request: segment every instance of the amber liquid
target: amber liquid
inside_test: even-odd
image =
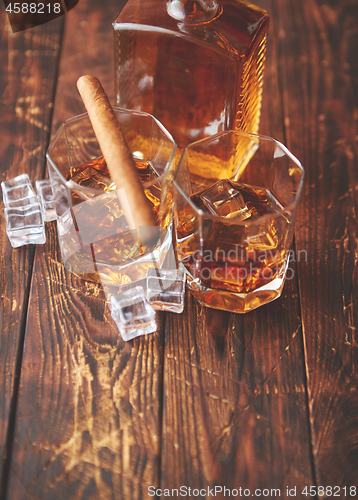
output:
[[[265,12],[256,10],[241,2],[221,1],[222,11],[214,21],[202,25],[177,27],[177,23],[170,19],[165,9],[165,1],[141,0],[138,4],[130,0],[117,20],[115,30],[116,98],[118,106],[149,112],[162,122],[173,136],[180,149],[192,142],[228,129],[258,132],[260,113],[263,75],[268,18]],[[141,21],[145,25],[152,23],[168,30],[164,32],[147,26],[138,30]]]
[[[115,272],[110,270],[111,266],[124,266],[151,252],[158,242],[153,242],[149,245],[145,245],[136,230],[129,230],[126,216],[119,203],[115,191],[117,187],[112,181],[105,160],[101,157],[80,166],[71,169],[66,180],[71,180],[80,186],[103,191],[103,195],[89,196],[82,190],[72,189],[71,230],[61,236],[61,248],[65,255],[69,254],[69,258],[65,263],[67,268],[86,279],[101,281],[97,275],[99,266],[107,266],[105,272],[108,276],[108,283],[113,277],[113,282],[119,281]],[[151,203],[153,212],[157,219],[160,205],[161,186],[155,183],[144,189],[144,193]],[[148,161],[135,160],[141,182],[145,183],[156,179],[157,175]],[[76,247],[76,251],[71,250]]]
[[[193,280],[199,282],[202,287],[214,290],[209,300],[215,303],[215,290],[223,290],[236,293],[245,294],[252,292],[272,281],[281,273],[286,261],[287,240],[290,236],[292,213],[283,211],[282,206],[268,190],[258,189],[237,182],[229,181],[231,186],[240,193],[245,204],[241,220],[227,210],[225,203],[223,212],[224,216],[216,220],[202,218],[202,247],[199,252],[193,243],[193,222],[192,211],[188,208],[180,213],[183,223],[182,227],[177,227],[177,240],[184,243],[178,248],[180,259],[187,268]],[[202,193],[197,193],[191,197],[192,202],[205,213],[211,213],[203,201]]]

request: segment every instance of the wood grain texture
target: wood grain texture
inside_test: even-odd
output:
[[[306,170],[304,193],[297,217],[296,232],[296,245],[307,250],[307,261],[298,264],[300,295],[306,354],[306,365],[310,403],[310,417],[315,463],[316,481],[318,485],[358,486],[358,431],[357,374],[358,350],[356,334],[357,328],[357,226],[357,103],[353,88],[357,89],[357,25],[358,1],[279,1],[281,42],[280,47],[280,64],[284,90],[284,111],[288,146],[301,160]]]
[[[26,499],[93,499],[144,498],[143,491],[151,484],[158,485],[160,451],[163,338],[160,334],[163,316],[158,315],[159,332],[125,343],[121,340],[111,317],[101,286],[77,279],[64,269],[58,247],[55,223],[48,226],[48,241],[43,248],[37,248],[35,260],[27,323],[13,456],[7,498]],[[110,94],[108,81],[112,81],[112,40],[111,23],[117,14],[118,6],[110,2],[83,1],[66,16],[53,123],[54,132],[59,122],[84,110],[76,88],[76,80],[81,74],[96,73]]]
[[[281,299],[243,316],[203,308],[187,293],[185,314],[160,316],[158,333],[124,344],[119,338],[100,286],[79,280],[63,269],[54,222],[47,225],[47,244],[36,248],[27,319],[14,441],[7,500],[110,499],[148,499],[148,485],[164,488],[224,486],[228,488],[281,488],[281,498],[288,498],[285,487],[301,489],[306,485],[357,486],[358,454],[357,353],[357,130],[358,64],[356,59],[358,0],[256,0],[271,16],[260,132],[284,141],[306,168],[305,188],[297,216],[294,248],[304,256],[294,263]],[[13,36],[6,30],[0,34],[0,62],[7,71],[0,73],[1,180],[29,169],[32,178],[39,178],[44,172],[44,153],[48,139],[51,98],[60,44],[61,24],[51,24]],[[81,74],[92,73],[100,78],[107,93],[113,98],[112,36],[111,24],[120,7],[109,1],[82,0],[66,17],[53,121],[53,133],[64,119],[84,111],[74,83]],[[2,215],[0,280],[1,290],[1,386],[3,401],[0,417],[0,453],[4,451],[15,372],[25,321],[33,248],[11,250],[6,239]],[[162,340],[165,320],[166,344]]]
[[[8,179],[26,171],[32,180],[42,177],[44,170],[44,153],[48,143],[54,93],[56,81],[55,70],[58,63],[62,22],[58,21],[34,30],[14,35],[8,22],[3,2],[0,6],[0,136],[0,181]],[[5,231],[5,220],[2,202],[0,218],[1,235],[0,240],[0,288],[1,292],[0,311],[0,398],[2,402],[0,412],[0,451],[1,463],[3,467],[11,451],[11,442],[5,443],[11,436],[11,425],[16,401],[19,364],[21,360],[22,346],[34,252],[34,246],[12,249]],[[1,476],[1,488],[5,485]]]
[[[162,372],[162,343],[159,333],[142,337],[127,343],[123,342],[112,319],[101,286],[93,283],[81,281],[64,269],[58,247],[55,225],[51,224],[46,245],[36,253],[27,325],[13,457],[7,498],[26,499],[56,499],[60,498],[93,499],[142,498],[142,491],[148,485],[157,483],[160,442],[160,416]]]
[[[287,281],[282,298],[243,316],[201,308],[192,297],[188,298],[186,317],[171,317],[167,328],[164,373],[164,386],[165,400],[163,426],[162,488],[175,489],[182,485],[193,488],[203,489],[217,485],[229,488],[247,488],[253,493],[256,488],[281,489],[281,497],[287,498],[286,487],[302,487],[313,482],[303,355],[303,346],[295,262],[292,262],[291,280]],[[278,50],[279,36],[274,7],[276,2],[263,1],[255,3],[266,9],[271,17],[265,76],[263,106],[260,131],[280,140],[284,138],[283,115],[278,66]]]
[[[229,488],[249,488],[252,492],[257,488],[281,488],[284,499],[286,487],[301,486],[312,482],[305,391],[302,375],[303,369],[301,328],[295,286],[286,285],[286,292],[279,302],[263,307],[260,313],[254,312],[242,316],[201,309],[190,296],[187,305],[188,324],[183,317],[172,318],[167,334],[164,383],[165,399],[163,432],[162,487],[172,489],[183,485],[193,488],[205,488],[219,485]],[[293,328],[290,332],[287,323]]]
[[[81,0],[72,12],[66,14],[65,32],[62,44],[61,64],[58,79],[58,89],[55,101],[55,109],[53,125],[53,132],[55,132],[60,124],[69,117],[78,115],[86,111],[78,92],[76,84],[79,77],[86,74],[91,74],[99,79],[111,103],[114,104],[114,72],[113,39],[112,24],[125,1],[112,2],[107,0],[99,4],[93,0]]]

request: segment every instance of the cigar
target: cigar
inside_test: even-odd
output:
[[[117,195],[124,211],[130,228],[137,229],[144,226],[156,226],[157,223],[149,201],[144,193],[134,160],[129,150],[121,131],[119,123],[104,91],[98,79],[93,76],[85,75],[78,79],[77,87],[87,111],[97,139],[112,179],[117,187]]]

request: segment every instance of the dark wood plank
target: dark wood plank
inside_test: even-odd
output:
[[[19,399],[18,413],[8,498],[25,499],[50,499],[54,498],[93,499],[142,498],[142,490],[151,484],[156,484],[160,439],[160,398],[162,363],[161,342],[159,332],[124,344],[120,338],[110,315],[103,291],[99,285],[81,281],[63,269],[53,224],[48,233],[49,239],[42,252],[37,251],[30,300]]]
[[[237,315],[203,308],[191,297],[187,297],[187,314],[183,317],[171,317],[167,330],[164,379],[165,400],[163,426],[163,451],[161,489],[174,489],[183,486],[200,489],[211,488],[216,485],[232,489],[250,489],[250,497],[256,489],[280,489],[281,497],[287,498],[287,487],[300,489],[313,481],[303,356],[303,345],[295,262],[292,266],[293,276],[285,285],[283,296],[278,300],[246,315]],[[276,1],[255,2],[267,10],[272,18],[268,44],[261,125],[260,131],[283,141],[284,135],[282,104],[278,67],[279,28],[276,15]],[[274,499],[275,493],[269,492],[269,497]]]
[[[111,2],[107,0],[100,5],[92,0],[79,1],[73,12],[66,14],[65,30],[62,48],[60,71],[58,77],[58,88],[55,101],[55,110],[52,131],[55,132],[60,124],[68,118],[85,112],[84,106],[79,96],[76,85],[78,78],[84,74],[90,73],[99,78],[111,102],[114,103],[114,88],[113,45],[112,24],[125,1]]]
[[[187,305],[190,315],[190,324],[186,325],[181,318],[176,318],[170,323],[165,358],[165,403],[163,430],[162,488],[179,488],[181,484],[193,488],[205,488],[219,485],[229,488],[249,488],[252,494],[256,488],[280,488],[282,497],[286,498],[286,487],[300,487],[312,481],[307,419],[305,386],[303,382],[302,337],[295,288],[287,284],[285,293],[280,302],[263,307],[260,313],[254,312],[241,316],[204,310],[190,298]],[[287,324],[296,328],[288,332]]]
[[[307,261],[298,264],[300,296],[304,333],[309,394],[311,428],[315,461],[316,484],[326,486],[358,486],[358,437],[357,369],[358,363],[357,332],[357,210],[358,206],[357,187],[357,93],[353,93],[353,85],[357,91],[357,28],[358,2],[345,0],[339,2],[302,0],[302,2],[278,0],[281,39],[280,48],[281,55],[280,64],[284,87],[284,109],[288,146],[301,160],[306,170],[306,178],[302,202],[299,210],[296,231],[296,246],[307,250]]]
[[[48,144],[56,79],[55,73],[59,58],[59,51],[62,28],[62,20],[35,29],[14,35],[11,30],[5,11],[3,1],[0,5],[0,137],[0,181],[8,179],[26,171],[32,180],[42,177],[44,170],[44,153]],[[1,294],[0,373],[1,402],[0,419],[0,455],[3,468],[1,475],[1,493],[5,486],[3,474],[6,470],[11,451],[12,424],[16,407],[17,390],[25,326],[29,290],[34,252],[34,246],[12,249],[5,231],[5,219],[2,206],[0,220],[0,284]]]
[[[48,241],[42,249],[37,247],[29,307],[12,464],[8,493],[8,499],[94,499],[145,498],[144,492],[150,484],[158,485],[160,448],[163,338],[160,334],[163,316],[159,316],[159,329],[156,334],[142,337],[128,343],[122,341],[113,322],[101,286],[77,279],[64,269],[58,246],[56,226],[53,222],[48,227]],[[109,94],[113,79],[111,22],[116,16],[119,6],[110,1],[83,0],[66,17],[54,114],[54,132],[59,121],[84,111],[75,85],[80,74],[94,73],[102,80]]]

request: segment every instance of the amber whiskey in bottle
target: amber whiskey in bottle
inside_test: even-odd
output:
[[[225,130],[231,129],[257,133],[259,125],[266,41],[269,19],[265,11],[243,0],[129,0],[120,13],[114,23],[115,75],[115,88],[116,104],[121,107],[144,111],[156,116],[172,134],[180,149],[192,142]]]

